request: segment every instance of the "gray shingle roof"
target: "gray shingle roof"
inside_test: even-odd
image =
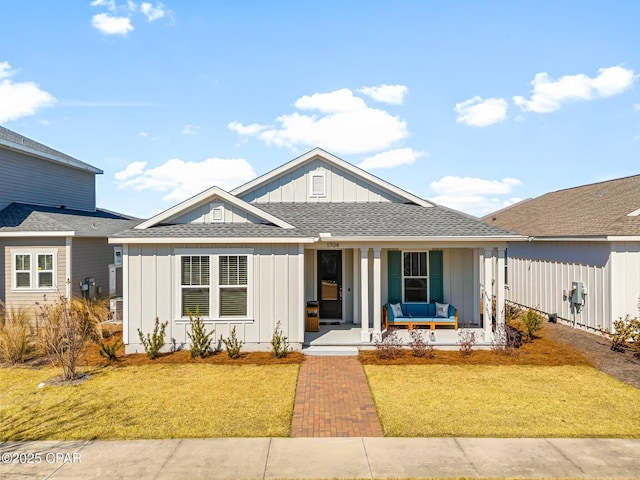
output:
[[[300,238],[318,237],[320,233],[330,233],[334,237],[487,237],[511,235],[510,233],[498,228],[487,225],[472,217],[443,207],[425,207],[412,204],[383,202],[379,203],[334,203],[312,204],[296,203],[254,204],[259,208],[293,225],[295,229],[283,229],[274,225],[245,223],[229,224],[216,223],[205,224],[160,225],[141,230],[131,229],[114,236],[134,238],[193,237],[197,238],[210,237],[262,238],[267,237]]]
[[[106,237],[123,230],[129,229],[141,222],[130,217],[99,209],[94,212],[90,212],[52,207],[47,207],[18,203],[13,203],[0,211],[0,234],[14,232],[61,232],[74,231],[76,236]]]
[[[21,150],[25,147],[55,158],[58,162],[73,166],[85,170],[89,170],[95,173],[103,173],[101,170],[87,163],[81,161],[71,156],[28,138],[4,127],[0,126],[0,140],[7,142],[16,149]]]
[[[490,225],[510,230],[524,235],[537,237],[578,236],[640,236],[640,216],[627,216],[640,208],[640,175],[617,179],[561,190],[523,201],[507,208],[486,216],[482,220]]]

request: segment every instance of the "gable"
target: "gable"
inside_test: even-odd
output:
[[[218,198],[212,198],[204,203],[187,210],[165,220],[165,223],[178,224],[205,223],[265,223],[265,220],[253,215],[237,206]]]
[[[276,203],[376,203],[382,202],[405,203],[414,203],[428,207],[434,205],[370,174],[320,149],[314,149],[306,154],[230,192],[246,202],[259,204]]]

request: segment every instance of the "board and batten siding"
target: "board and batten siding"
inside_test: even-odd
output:
[[[35,302],[42,302],[45,294],[49,300],[56,300],[58,293],[65,295],[67,277],[66,270],[66,243],[64,238],[50,238],[27,237],[23,238],[5,238],[1,239],[2,253],[0,260],[0,270],[3,275],[2,282],[0,282],[0,300],[11,306],[30,308],[35,312],[36,308]],[[55,254],[56,282],[56,288],[50,289],[13,289],[12,253],[29,253],[34,254],[52,252]],[[31,257],[34,262],[35,258]]]
[[[508,288],[506,292],[506,299],[520,305],[536,309],[548,314],[555,313],[562,319],[574,322],[570,304],[565,295],[569,293],[573,281],[582,282],[587,289],[585,304],[581,312],[575,315],[576,324],[591,330],[612,329],[612,275],[610,257],[610,244],[606,242],[532,242],[511,243],[508,247]]]
[[[185,252],[190,249],[207,249],[223,255],[227,247],[233,255],[233,249],[253,249],[253,278],[250,286],[253,318],[248,320],[204,320],[208,331],[213,330],[214,345],[221,336],[227,338],[235,325],[238,338],[245,342],[244,350],[269,350],[276,322],[280,321],[283,332],[287,336],[292,347],[300,348],[304,339],[304,307],[302,281],[302,265],[304,258],[297,245],[213,245],[201,244],[195,245],[171,244],[167,245],[128,245],[123,260],[128,271],[128,279],[125,286],[125,338],[127,354],[145,352],[139,340],[138,329],[146,333],[152,333],[156,316],[162,322],[168,321],[165,349],[169,349],[173,338],[177,346],[189,347],[189,322],[176,317],[179,307],[178,291],[180,279],[175,252]],[[193,254],[204,254],[199,250]]]
[[[240,198],[249,203],[333,203],[374,202],[402,202],[406,201],[395,196],[343,170],[320,159],[315,159],[279,177],[256,189],[243,194]],[[326,194],[322,196],[310,196],[310,175],[312,171],[324,171],[325,178]]]
[[[224,223],[264,223],[264,221],[244,211],[236,206],[220,201],[214,201],[198,206],[183,214],[173,219],[170,219],[171,222],[177,224],[202,223],[212,223],[212,212],[214,208],[223,207],[224,217]]]
[[[0,148],[0,179],[2,179],[2,188],[0,188],[0,209],[4,208],[11,203],[15,202],[57,207],[64,204],[67,208],[88,211],[95,211],[96,206],[95,187],[95,173],[78,169],[37,158],[6,149]]]
[[[640,318],[640,242],[613,242],[611,250],[611,282],[612,320],[616,320],[627,316]]]
[[[71,292],[73,296],[81,296],[80,282],[83,282],[85,278],[94,278],[96,287],[101,289],[99,296],[105,297],[109,297],[109,270],[108,265],[114,263],[114,249],[117,245],[109,244],[107,238],[89,238],[75,237],[72,241],[72,271],[71,280],[72,278]]]

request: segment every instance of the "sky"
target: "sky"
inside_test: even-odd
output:
[[[254,1],[0,0],[0,125],[105,170],[97,179],[97,206],[146,219],[214,185],[229,190],[318,147],[422,198],[480,217],[521,200],[552,191],[640,173],[640,1],[453,1]]]

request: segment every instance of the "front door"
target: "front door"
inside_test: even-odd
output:
[[[318,275],[318,295],[320,311],[320,320],[329,319],[342,319],[342,252],[338,250],[330,250],[328,251],[318,251],[317,255]]]

